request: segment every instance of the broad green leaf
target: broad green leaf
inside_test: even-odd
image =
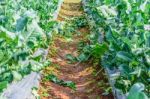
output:
[[[59,80],[55,75],[51,74],[50,74],[46,76],[46,79],[51,81],[55,83],[63,86],[72,88],[74,91],[76,88],[76,84],[75,83],[71,81],[67,81]]]
[[[9,31],[5,28],[1,26],[0,27],[0,37],[7,39],[6,40],[10,39],[8,40],[15,39],[16,37],[15,33]]]
[[[41,70],[44,66],[43,64],[37,61],[31,60],[30,59],[30,64],[33,71],[37,72]]]
[[[119,52],[118,52],[116,56],[117,58],[122,60],[123,61],[128,61],[128,62],[132,60],[132,55],[130,55],[130,54],[126,52],[121,51]]]
[[[4,56],[4,54],[2,50],[0,50],[0,62],[3,60]]]
[[[129,92],[128,99],[148,99],[148,98],[144,92],[142,91],[146,88],[145,87],[142,83],[138,83],[134,84],[131,88]]]
[[[22,75],[16,71],[12,71],[14,81],[20,81],[22,79]]]
[[[71,62],[75,62],[76,60],[76,58],[70,54],[67,54],[66,57],[66,59],[70,60]]]
[[[93,49],[92,51],[92,55],[97,58],[101,58],[102,54],[103,56],[105,52],[108,51],[108,45],[105,43],[101,44],[96,44]]]
[[[7,87],[8,83],[7,81],[3,81],[1,82],[0,83],[0,92],[4,91],[2,90],[5,89]]]
[[[82,62],[83,61],[87,61],[88,59],[88,55],[87,55],[83,53],[81,53],[77,58],[78,61]]]
[[[16,29],[16,31],[22,31],[25,27],[27,25],[28,19],[27,17],[21,17],[21,18],[17,20]]]

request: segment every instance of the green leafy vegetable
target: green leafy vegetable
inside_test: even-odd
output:
[[[143,84],[141,83],[138,83],[134,84],[131,88],[129,92],[128,98],[126,99],[134,99],[132,98],[139,99],[148,99],[147,95],[142,91],[145,89],[145,88]]]
[[[71,81],[67,81],[59,80],[55,75],[51,74],[50,74],[46,76],[46,80],[47,79],[57,84],[61,85],[65,87],[69,87],[73,89],[74,90],[76,90],[76,84],[75,83]]]
[[[18,1],[10,0],[0,0],[0,93],[1,93],[3,89],[7,87],[7,84],[11,83],[13,81],[17,81],[21,80],[24,76],[34,71],[38,72],[46,66],[47,66],[51,63],[44,59],[46,55],[46,50],[51,41],[50,35],[54,28],[55,27],[53,26],[57,24],[57,22],[53,21],[51,21],[53,14],[56,10],[57,8],[58,0],[51,0],[53,1],[45,0],[46,1],[36,0],[38,1],[32,0],[28,1],[24,0],[16,0]]]
[[[88,19],[90,20],[89,23],[92,32],[91,33],[90,40],[93,45],[99,42],[104,43],[106,42],[108,45],[108,50],[102,55],[102,59],[101,62],[104,67],[109,69],[111,70],[115,70],[117,69],[120,73],[115,82],[115,87],[124,93],[128,93],[132,86],[138,82],[140,82],[146,87],[142,90],[142,94],[140,91],[138,98],[144,99],[144,94],[150,97],[149,93],[150,91],[150,83],[149,79],[150,77],[149,72],[150,64],[149,66],[150,50],[149,42],[150,34],[150,27],[149,29],[150,22],[149,18],[150,18],[149,14],[150,10],[150,2],[147,0],[95,0],[97,1],[91,0],[83,0],[84,4],[84,8]],[[100,56],[99,47],[96,47],[95,53],[96,57]],[[136,97],[132,97],[128,99],[135,98]]]

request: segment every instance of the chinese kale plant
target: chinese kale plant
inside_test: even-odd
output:
[[[57,5],[57,0],[51,0],[53,1],[45,0],[28,0],[30,1],[22,0],[0,0],[0,92],[5,88],[7,87],[7,84],[15,80],[16,81],[21,80],[23,76],[24,76],[28,74],[32,71],[37,71],[41,70],[45,66],[49,65],[49,61],[43,61],[45,56],[45,49],[48,48],[49,41],[52,29],[56,22],[52,21],[51,22],[52,16],[53,14],[56,9]]]
[[[131,86],[139,82],[143,84],[144,84],[145,88],[143,90],[144,94],[148,96],[149,98],[150,88],[150,4],[149,0],[95,0],[88,0],[86,3],[86,12],[88,16],[93,22],[93,27],[98,29],[102,31],[101,32],[100,35],[97,31],[97,35],[104,36],[104,42],[107,42],[109,45],[109,51],[103,55],[102,59],[102,63],[104,67],[114,70],[116,69],[120,71],[120,76],[116,78],[115,87],[120,90],[124,93],[128,93],[131,88]],[[148,99],[146,98],[140,98],[143,99]],[[95,26],[96,23],[96,28]]]

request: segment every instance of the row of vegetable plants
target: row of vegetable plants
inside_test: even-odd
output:
[[[55,25],[57,25],[57,22],[53,21],[54,12],[55,12],[57,8],[58,0],[27,0],[0,0],[0,94],[7,86],[7,85],[13,81],[18,81],[22,79],[25,75],[29,74],[33,71],[38,72],[44,67],[49,65],[50,61],[48,60],[44,60],[45,54],[45,49],[47,49],[48,48],[51,41],[52,32],[54,28]]]
[[[105,48],[107,46],[101,46],[104,48],[98,49],[100,54],[101,53],[105,52],[101,57],[101,62],[102,66],[108,70],[110,72],[118,73],[119,74],[115,76],[113,85],[117,91],[125,96],[127,96],[123,98],[133,99],[148,99],[149,96],[150,98],[150,4],[149,0],[83,0],[84,9],[87,14],[86,15],[89,21],[89,24],[91,28],[92,33],[91,34],[91,40],[93,44],[97,44],[100,40],[102,45],[103,45],[107,44],[109,49]],[[120,99],[124,97],[122,97],[118,98]]]

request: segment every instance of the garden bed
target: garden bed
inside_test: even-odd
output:
[[[106,44],[108,49],[99,49],[99,53],[105,52],[105,54],[101,55],[101,63],[103,67],[104,67],[108,77],[111,85],[113,89],[114,95],[117,99],[125,99],[127,98],[132,99],[134,96],[138,99],[148,99],[149,95],[150,88],[149,83],[150,82],[149,77],[150,77],[149,72],[150,61],[149,46],[150,48],[149,42],[150,38],[149,31],[149,26],[146,24],[149,24],[149,6],[148,6],[150,2],[147,0],[139,2],[135,1],[136,2],[130,1],[123,1],[113,2],[112,0],[106,1],[102,1],[84,0],[83,2],[84,10],[87,14],[87,18],[89,21],[89,27],[91,27],[91,37],[95,40],[90,40],[95,44],[99,43]],[[138,19],[140,15],[141,19],[139,21]],[[103,39],[98,39],[100,38],[105,38]],[[125,6],[125,8],[123,7],[121,6]],[[122,94],[125,93],[127,94]]]
[[[35,89],[39,87],[39,85],[41,78],[41,72],[31,72],[30,74],[24,77],[21,81],[16,81],[18,82],[13,81],[10,85],[8,85],[7,89],[4,90],[0,97],[0,99],[34,99],[38,97],[36,93],[37,92],[32,92],[34,91],[34,87]],[[43,57],[42,61],[46,61],[47,56],[48,54],[49,48],[47,49],[39,49],[34,53],[35,55],[41,53],[42,53]],[[63,1],[61,0],[59,0],[57,9],[54,13],[52,20],[56,20],[57,19],[60,8]],[[56,26],[55,28],[57,28]]]
[[[114,87],[115,79],[116,78],[120,75],[120,74],[119,70],[115,69],[117,70],[110,70],[110,69],[106,67],[105,70],[106,73],[109,80],[109,82],[112,88],[114,97],[116,98],[114,99],[125,99],[128,97],[126,95],[120,92],[119,91],[119,90]],[[101,43],[104,41],[104,33],[102,33],[101,29],[98,27],[97,26],[94,19],[93,20],[93,16],[89,16],[91,15],[86,11],[90,10],[86,8],[87,5],[89,1],[87,0],[83,0],[82,2],[84,10],[85,14],[86,12],[86,17],[88,21],[89,26],[92,34],[93,32],[93,30],[94,28],[95,30],[94,29],[95,33],[94,31],[95,34],[99,33],[97,34],[99,34],[98,40],[100,44]],[[95,32],[97,32],[97,33],[96,33]]]

